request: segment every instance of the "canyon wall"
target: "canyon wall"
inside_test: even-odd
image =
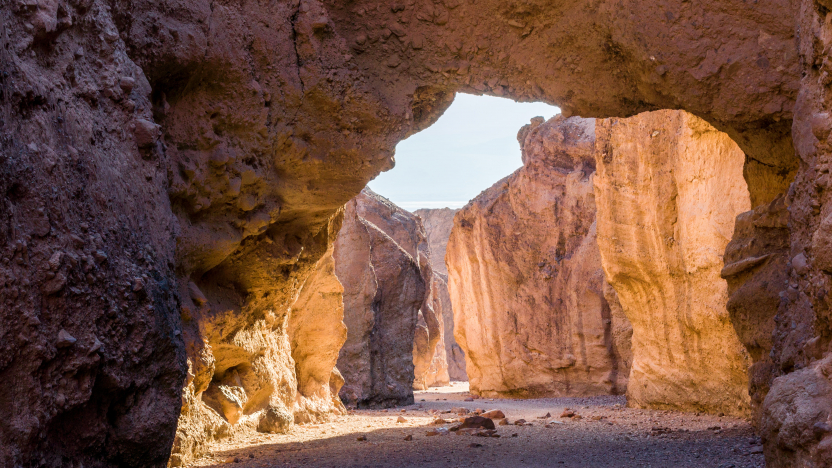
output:
[[[287,326],[291,308],[332,243],[337,211],[381,171],[392,168],[395,143],[433,123],[459,91],[560,104],[566,113],[594,117],[623,116],[661,108],[684,108],[728,133],[746,153],[745,174],[753,206],[764,206],[785,192],[790,218],[790,259],[805,255],[794,273],[775,328],[772,362],[775,375],[806,371],[830,344],[825,246],[828,241],[826,187],[828,121],[826,0],[761,0],[750,9],[744,0],[712,2],[609,0],[502,2],[497,0],[414,2],[283,0],[225,4],[203,0],[35,0],[2,4],[0,47],[0,303],[0,413],[0,456],[4,465],[165,466],[179,420],[184,432],[194,390],[214,381],[214,370],[239,366],[238,351],[265,351],[282,370],[261,382],[282,382],[268,398],[270,421],[287,421],[298,395],[287,389],[296,378]],[[770,436],[765,447],[771,464],[783,456],[814,457],[815,439],[780,443]],[[791,395],[784,383],[774,401],[786,402]],[[791,413],[770,412],[772,428]]]
[[[337,366],[344,378],[345,383],[340,392],[341,399],[348,405],[363,407],[385,407],[412,403],[416,361],[421,358],[420,374],[426,372],[432,354],[414,356],[414,341],[420,316],[431,324],[434,337],[426,330],[424,340],[437,344],[438,319],[423,307],[428,297],[430,273],[425,235],[418,218],[365,188],[358,196],[347,204],[344,224],[335,243],[335,272],[344,287],[344,319],[348,331],[346,341],[339,354]]]
[[[829,89],[832,66],[830,51],[832,44],[831,3],[826,0],[802,0],[796,3],[797,30],[801,31],[798,46],[803,72],[801,86],[795,107],[792,131],[795,149],[800,161],[799,170],[783,201],[787,211],[789,236],[788,250],[781,250],[789,260],[779,274],[787,278],[785,289],[780,294],[780,302],[774,318],[771,358],[774,377],[762,407],[761,435],[764,442],[767,466],[777,468],[797,466],[818,467],[832,466],[832,379],[830,369],[830,356],[832,337],[832,305],[830,277],[832,273],[832,192],[830,188],[830,170],[832,166],[832,117],[832,94]],[[767,317],[775,311],[767,311]]]
[[[605,284],[596,238],[594,193],[593,188],[595,127],[593,119],[558,117],[544,123],[540,117],[519,131],[524,167],[479,195],[456,214],[446,256],[456,338],[465,353],[467,370],[472,392],[484,396],[522,397],[575,396],[624,393],[631,364],[629,326],[620,309],[612,310],[605,296]]]
[[[420,209],[413,212],[421,218],[428,238],[428,243],[431,253],[431,263],[433,270],[447,276],[448,272],[445,262],[446,249],[453,225],[454,216],[459,210],[457,209],[442,208],[438,209]]]
[[[295,301],[282,315],[266,309],[262,316],[239,315],[230,303],[224,309],[210,303],[201,289],[192,281],[181,294],[183,327],[188,354],[188,372],[183,399],[183,406],[170,462],[170,466],[182,466],[205,451],[210,442],[244,431],[285,433],[293,424],[328,420],[329,415],[344,413],[344,408],[337,396],[342,380],[335,366],[339,351],[347,336],[343,321],[342,288],[335,276],[331,246],[312,267],[312,271],[298,288]],[[326,228],[324,236],[333,238],[341,226],[341,213]],[[213,293],[222,294],[221,287]]]
[[[454,338],[454,322],[452,305],[447,287],[448,273],[445,261],[445,257],[447,245],[453,225],[454,215],[460,210],[447,208],[439,209],[423,209],[417,210],[413,213],[421,218],[428,238],[431,264],[434,272],[431,289],[433,310],[440,312],[443,322],[444,349],[449,379],[453,381],[467,381],[464,353]]]
[[[782,306],[781,293],[787,285],[789,270],[788,262],[789,236],[788,226],[789,216],[784,196],[780,195],[770,203],[738,215],[736,219],[733,236],[724,253],[721,275],[728,283],[728,300],[726,306],[735,332],[749,354],[752,364],[748,371],[749,389],[754,423],[760,422],[762,404],[772,380],[779,373],[772,361],[774,318]]]
[[[441,329],[441,338],[435,349],[427,386],[441,386],[450,384],[451,380],[458,381],[468,380],[464,370],[464,356],[453,336],[454,329],[452,308],[448,291],[447,276],[434,271],[431,279],[430,294],[430,305],[439,321]]]
[[[744,154],[729,137],[695,116],[679,111],[657,111],[623,119],[598,120],[596,131],[597,170],[595,184],[598,212],[598,241],[605,273],[633,327],[633,362],[627,394],[629,404],[634,406],[745,415],[750,411],[747,374],[750,360],[733,327],[726,306],[728,299],[727,282],[719,276],[724,266],[722,256],[733,233],[735,216],[750,209],[749,193],[742,175]]]

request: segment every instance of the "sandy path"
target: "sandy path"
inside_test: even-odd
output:
[[[358,410],[325,424],[298,426],[288,435],[262,435],[246,440],[233,440],[214,446],[212,454],[192,466],[214,466],[231,464],[236,467],[348,467],[397,468],[408,466],[433,467],[466,467],[470,466],[604,468],[608,467],[727,468],[760,468],[765,466],[758,439],[747,421],[737,418],[624,408],[624,397],[601,397],[576,399],[494,400],[464,401],[466,385],[458,385],[416,393],[416,405],[385,411]],[[451,434],[428,437],[425,433],[439,426],[429,425],[436,415],[449,419],[457,416],[442,412],[455,407],[490,409],[501,409],[512,422],[521,418],[531,422],[531,426],[498,426],[499,439]],[[559,417],[566,407],[583,417],[579,420]],[[552,420],[563,422],[547,429],[543,423]],[[407,423],[396,423],[398,416],[406,417]],[[537,419],[549,412],[553,418]],[[413,441],[404,441],[405,435],[412,435]],[[366,441],[356,440],[365,435]]]

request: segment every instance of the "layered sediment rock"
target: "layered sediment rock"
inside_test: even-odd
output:
[[[435,317],[419,312],[426,300],[429,286],[425,280],[430,271],[426,253],[427,245],[419,219],[366,189],[347,204],[344,223],[335,244],[335,271],[344,288],[344,319],[348,330],[347,339],[340,352],[337,365],[345,380],[340,395],[345,404],[363,407],[380,407],[413,403],[414,365],[414,339],[420,314],[436,325]],[[438,342],[438,338],[432,338],[427,332],[426,341]],[[426,359],[423,365],[428,366],[431,359]]]
[[[447,245],[453,225],[453,217],[459,210],[447,208],[440,209],[421,209],[413,212],[422,219],[427,236],[430,249],[430,259],[434,274],[431,285],[432,307],[442,317],[444,326],[443,334],[444,338],[444,350],[449,379],[455,381],[464,381],[468,380],[465,368],[465,360],[464,353],[459,345],[455,342],[454,333],[453,310],[447,286],[447,268],[445,262],[445,257]],[[437,357],[441,359],[440,351],[437,349]]]
[[[749,414],[748,373],[750,358],[737,336],[727,309],[728,291],[726,281],[719,276],[724,265],[722,255],[734,231],[735,216],[750,209],[749,193],[742,172],[745,155],[729,137],[698,118],[682,111],[657,111],[623,119],[599,120],[596,127],[597,171],[595,179],[598,213],[598,241],[605,273],[633,327],[633,362],[627,394],[629,404],[644,407],[705,411],[741,415]]]
[[[604,294],[615,295],[606,290],[596,238],[593,184],[595,127],[593,119],[557,117],[544,124],[540,118],[517,134],[522,146],[524,167],[484,192],[456,214],[446,256],[457,341],[464,351],[471,391],[484,396],[579,396],[625,392],[629,368],[629,338],[626,319],[617,308],[612,310]]]

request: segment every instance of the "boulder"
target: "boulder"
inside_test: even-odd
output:
[[[575,396],[624,393],[629,371],[629,324],[621,312],[612,308],[606,296],[615,294],[606,289],[596,237],[593,184],[595,132],[594,119],[556,117],[545,123],[541,117],[519,131],[524,167],[479,195],[456,214],[446,254],[450,294],[453,305],[456,340],[463,349],[472,393],[484,396],[522,397]]]
[[[832,379],[832,356],[827,356],[814,362],[808,367],[780,377],[774,380],[765,398],[761,414],[760,432],[766,456],[767,466],[784,467],[827,467],[832,459]]]

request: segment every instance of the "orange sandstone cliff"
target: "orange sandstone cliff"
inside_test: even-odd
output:
[[[745,155],[730,138],[701,119],[681,111],[658,111],[623,119],[598,120],[596,130],[597,171],[595,181],[599,246],[606,278],[616,291],[622,307],[633,326],[633,361],[627,393],[628,403],[633,406],[717,412],[739,415],[749,415],[748,371],[750,359],[733,326],[727,309],[728,285],[720,276],[724,265],[723,254],[733,234],[736,215],[750,209],[749,192],[742,174]]]
[[[472,392],[487,396],[577,396],[625,392],[630,363],[629,323],[618,308],[612,309],[605,296],[605,283],[596,239],[595,202],[593,190],[595,119],[557,117],[545,123],[539,117],[517,134],[523,149],[523,167],[478,196],[456,214],[446,256],[449,273],[449,288],[454,311],[456,340],[465,352],[467,370]]]

